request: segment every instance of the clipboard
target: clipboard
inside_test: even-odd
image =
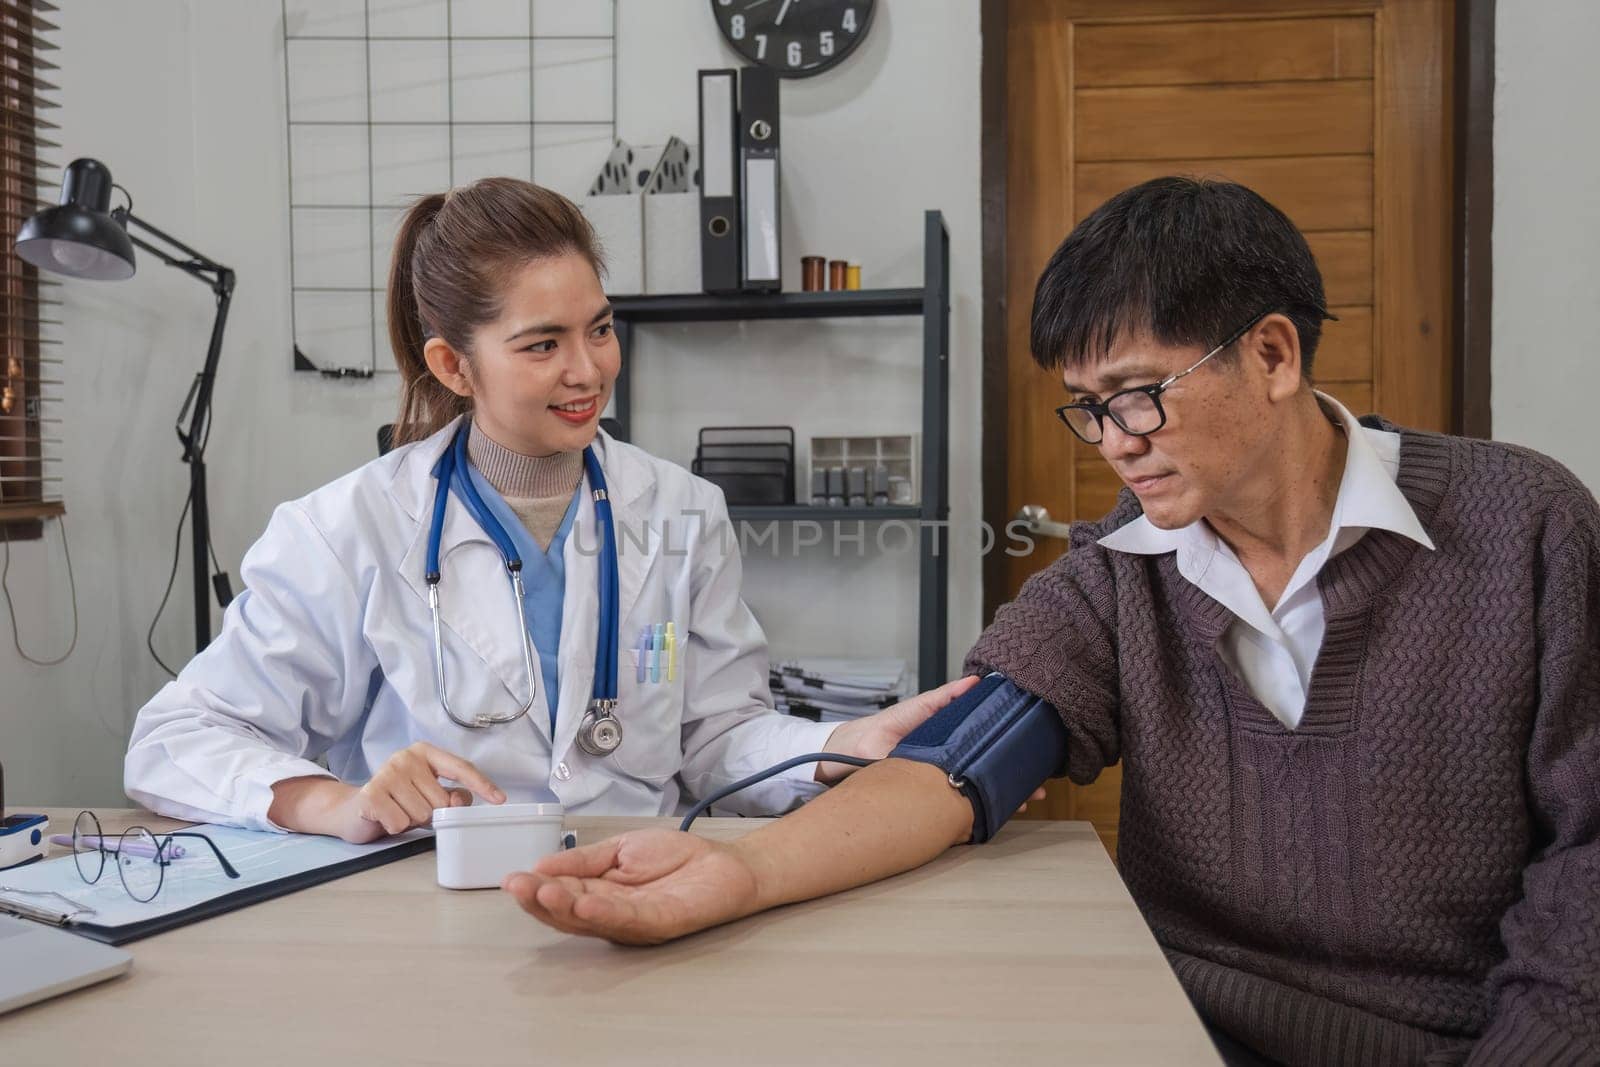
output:
[[[243,885],[218,879],[219,891],[188,893],[163,905],[161,897],[176,886],[172,873],[144,917],[99,922],[83,906],[86,899],[107,900],[113,892],[128,903],[104,909],[104,914],[134,914],[139,910],[120,884],[118,873],[108,866],[94,886],[84,883],[70,854],[0,874],[0,911],[54,926],[108,945],[121,945],[432,850],[435,838],[430,831],[415,831],[394,839],[360,847],[328,838],[278,834],[207,825],[186,828],[210,835],[240,871]],[[261,846],[288,853],[254,869],[284,873],[252,878],[237,856],[247,853],[250,838]],[[174,860],[168,871],[190,862],[187,858]]]

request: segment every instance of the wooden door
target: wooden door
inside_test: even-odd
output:
[[[1111,509],[1121,482],[1093,448],[1074,441],[1052,415],[1062,384],[1034,366],[1028,351],[1028,319],[1035,282],[1051,253],[1075,224],[1120,189],[1170,173],[1223,177],[1247,184],[1286,212],[1307,236],[1338,323],[1328,323],[1315,365],[1318,384],[1359,414],[1376,411],[1413,428],[1448,430],[1452,389],[1450,291],[1452,255],[1450,110],[1452,1],[1433,0],[1010,0],[1007,11],[1006,176],[1007,514],[1040,503],[1057,519],[1096,519]],[[1113,766],[1090,788],[1052,782],[1050,799],[1029,812],[1032,817],[1091,819],[1114,856],[1121,775]],[[1005,596],[1061,552],[1062,542],[1040,541],[1041,552],[1006,562]]]

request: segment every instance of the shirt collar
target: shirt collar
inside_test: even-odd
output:
[[[1432,551],[1435,547],[1397,483],[1400,437],[1396,433],[1363,427],[1339,401],[1319,391],[1316,396],[1343,429],[1349,446],[1329,530],[1335,536],[1344,529],[1384,529],[1412,540]],[[1171,530],[1157,527],[1142,515],[1098,540],[1103,547],[1128,554],[1157,555],[1189,549],[1202,559],[1216,550],[1219,542],[1213,530],[1202,520]]]
[[[1348,529],[1383,529],[1407,538],[1430,550],[1436,547],[1397,484],[1401,438],[1397,433],[1363,427],[1346,407],[1329,395],[1318,392],[1317,397],[1339,420],[1348,441],[1346,461],[1330,527],[1333,533]]]

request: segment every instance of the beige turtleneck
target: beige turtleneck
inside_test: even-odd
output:
[[[582,452],[560,452],[544,457],[526,456],[506,448],[490,439],[473,423],[467,443],[470,462],[502,496],[517,515],[541,549],[547,551],[570,505],[573,494],[583,477]]]

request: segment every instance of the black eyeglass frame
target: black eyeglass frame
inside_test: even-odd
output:
[[[165,869],[175,859],[165,854],[173,838],[197,838],[205,842],[216,857],[225,875],[231,879],[238,879],[240,874],[210,837],[202,833],[187,831],[173,831],[158,835],[144,826],[133,826],[116,835],[117,845],[112,848],[105,847],[106,838],[97,815],[93,811],[85,809],[74,819],[73,850],[76,870],[86,884],[95,885],[103,875],[106,857],[111,856],[118,869],[123,888],[135,900],[145,904],[155,899],[163,886]],[[120,861],[120,853],[123,843],[137,837],[141,832],[156,843],[156,856],[149,859],[157,865],[158,874],[155,888],[148,896],[142,897],[128,883],[126,873]],[[86,814],[93,823],[95,847],[80,847],[78,824]],[[90,852],[98,853],[99,866],[91,878],[77,858]]]
[[[1267,309],[1257,314],[1244,325],[1186,369],[1176,373],[1157,383],[1120,390],[1102,401],[1079,401],[1062,405],[1054,409],[1057,417],[1077,438],[1090,445],[1097,445],[1104,440],[1103,422],[1108,415],[1125,435],[1141,437],[1151,435],[1164,427],[1168,417],[1159,397],[1175,383],[1193,372],[1209,360],[1236,342],[1276,309]],[[1157,412],[1158,423],[1148,430],[1136,431],[1129,428],[1120,416],[1111,410],[1111,406],[1118,398],[1133,394],[1146,394]],[[1091,440],[1076,428],[1068,418],[1067,411],[1083,411],[1093,416],[1100,432],[1098,438]]]

